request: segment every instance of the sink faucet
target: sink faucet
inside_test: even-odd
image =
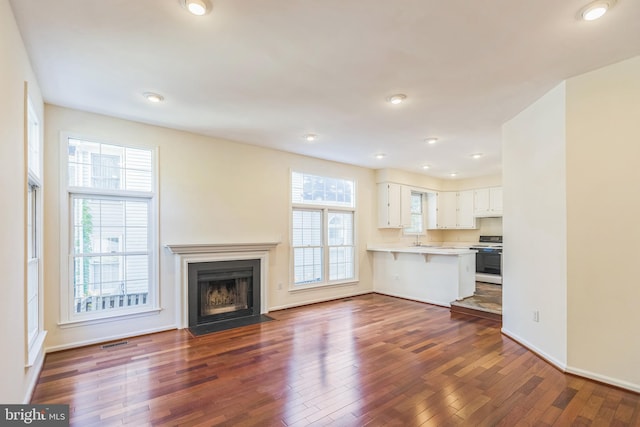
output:
[[[416,239],[414,243],[414,246],[420,246],[422,245],[420,241],[420,236],[418,235],[416,235]]]

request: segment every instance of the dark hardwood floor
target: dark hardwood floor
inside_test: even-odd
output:
[[[499,322],[459,315],[452,319],[448,309],[380,295],[373,294],[269,313],[274,321],[196,337],[181,329],[129,339],[127,344],[110,347],[93,346],[49,354],[31,403],[69,403],[72,426],[108,425],[261,426],[419,426],[453,425],[476,426],[640,426],[640,395],[562,373],[526,349],[501,334]]]

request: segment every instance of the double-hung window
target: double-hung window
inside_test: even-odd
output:
[[[27,358],[27,366],[32,366],[36,359],[42,347],[46,333],[43,329],[43,322],[41,312],[43,300],[41,271],[42,267],[41,251],[42,231],[41,150],[41,131],[38,116],[29,98],[27,96],[27,132],[26,137],[27,151],[26,210],[26,247],[27,265],[26,288],[26,302],[27,322],[26,326],[28,347]]]
[[[356,281],[357,274],[355,237],[355,183],[351,180],[320,176],[297,172],[292,172],[291,186],[292,202],[292,246],[293,282],[294,288],[300,288]]]
[[[130,147],[66,137],[65,148],[69,222],[69,269],[66,302],[69,321],[113,316],[150,310],[156,308],[157,294],[157,252],[155,248],[155,180],[154,149]]]

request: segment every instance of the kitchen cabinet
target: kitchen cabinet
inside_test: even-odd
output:
[[[493,187],[489,188],[486,188],[474,190],[474,216],[479,217],[483,217],[502,216],[503,207],[502,200],[502,187]]]
[[[378,228],[401,228],[411,226],[411,191],[409,187],[394,183],[378,183]]]
[[[430,193],[427,195],[428,205],[428,229],[476,229],[476,222],[474,214],[474,193],[471,189],[467,191]]]
[[[457,228],[462,229],[476,229],[476,220],[474,214],[474,193],[471,189],[467,191],[462,191],[458,192],[457,205]]]

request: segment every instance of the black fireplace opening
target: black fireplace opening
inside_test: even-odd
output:
[[[237,260],[190,263],[188,267],[188,308],[189,326],[192,330],[196,327],[206,331],[210,329],[219,330],[234,327],[233,321],[244,325],[243,319],[255,317],[260,317],[261,298],[260,291],[260,259],[251,259],[249,260]],[[206,328],[212,324],[214,328]],[[224,327],[219,327],[222,323]]]

